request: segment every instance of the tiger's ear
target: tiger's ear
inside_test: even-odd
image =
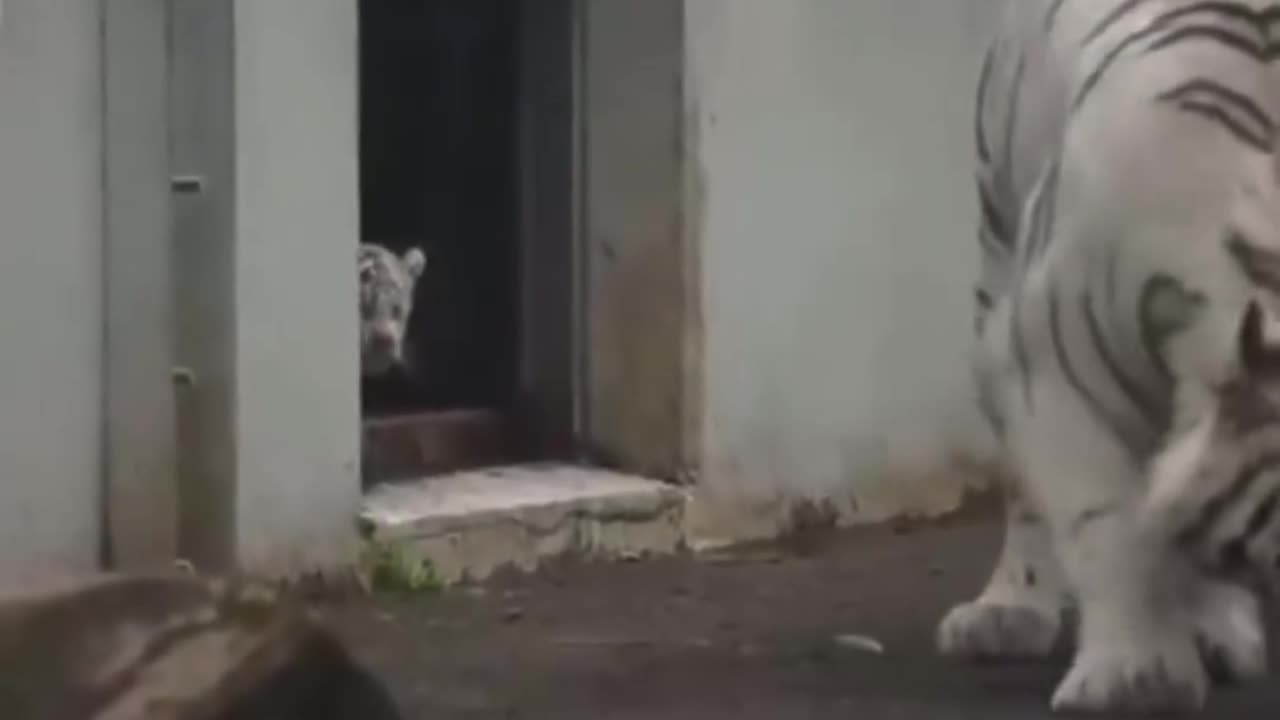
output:
[[[410,277],[415,280],[419,278],[423,272],[425,268],[427,260],[424,252],[419,247],[412,247],[402,255],[402,261]]]
[[[1268,340],[1266,328],[1274,322],[1266,308],[1256,300],[1249,300],[1240,322],[1237,338],[1237,349],[1241,370],[1245,377],[1280,376],[1280,348],[1274,340]]]

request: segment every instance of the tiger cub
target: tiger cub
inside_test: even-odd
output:
[[[407,327],[412,312],[417,284],[426,266],[426,256],[420,248],[412,247],[400,256],[380,244],[362,243],[358,250],[358,285],[359,297],[361,374],[365,377],[379,376],[404,363]]]

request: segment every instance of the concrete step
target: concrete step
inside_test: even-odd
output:
[[[568,554],[615,558],[674,552],[681,547],[686,492],[669,484],[599,469],[557,464],[538,464],[462,472],[405,483],[384,484],[369,490],[360,515],[376,539],[392,542],[429,561],[443,581],[481,580],[503,566],[512,566],[525,570],[535,569],[543,560]]]

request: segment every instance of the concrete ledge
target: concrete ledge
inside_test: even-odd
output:
[[[531,465],[466,472],[374,488],[366,497],[361,518],[373,528],[373,537],[387,541],[400,541],[412,552],[429,560],[445,582],[482,579],[505,565],[531,571],[544,559],[567,554],[614,557],[669,553],[681,548],[685,494],[679,489],[660,482],[597,469],[560,465]]]

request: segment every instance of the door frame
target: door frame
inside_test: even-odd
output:
[[[519,154],[517,380],[513,407],[503,409],[431,412],[365,421],[366,473],[401,479],[497,459],[502,445],[518,460],[575,460],[682,482],[696,475],[701,423],[700,220],[699,176],[690,170],[684,83],[684,0],[516,0],[520,12],[517,147]]]
[[[581,158],[581,33],[579,0],[520,0],[518,105],[523,111],[517,122],[518,180],[517,262],[518,266],[517,380],[512,422],[517,455],[534,459],[568,459],[575,454],[581,432],[582,345]]]
[[[522,41],[522,163],[520,400],[518,418],[536,457],[573,459],[678,482],[690,481],[696,474],[701,423],[700,185],[689,156],[684,67],[685,49],[684,0],[521,0],[526,19]]]
[[[700,184],[684,86],[684,0],[519,0],[523,11],[520,145],[521,160],[519,393],[515,417],[525,430],[528,457],[581,460],[679,482],[696,478],[701,420]],[[171,91],[181,91],[170,49],[170,0],[100,1],[103,34],[104,230],[103,565],[122,570],[166,565],[181,553],[221,565],[235,546],[235,303],[232,266],[210,267],[173,242],[176,203],[196,202],[216,220],[212,234],[234,233],[226,203],[234,203],[235,112],[233,2],[203,3],[213,21],[185,71],[199,75],[205,110],[201,123],[213,191],[194,199],[175,196],[169,182],[184,154],[174,142]],[[175,360],[202,362],[194,376],[214,383],[175,392]],[[198,274],[200,288],[186,286]],[[193,485],[209,495],[194,497]]]
[[[584,456],[595,463],[681,484],[695,480],[700,457],[702,413],[701,176],[698,172],[696,127],[686,94],[685,0],[576,0],[579,29],[578,78],[579,137],[578,172],[579,341],[577,434]]]
[[[173,388],[172,247],[169,228],[167,71],[166,0],[123,2],[99,1],[102,28],[103,208],[104,251],[103,426],[100,560],[104,567],[123,570],[143,570],[166,566],[177,556],[177,453]]]

